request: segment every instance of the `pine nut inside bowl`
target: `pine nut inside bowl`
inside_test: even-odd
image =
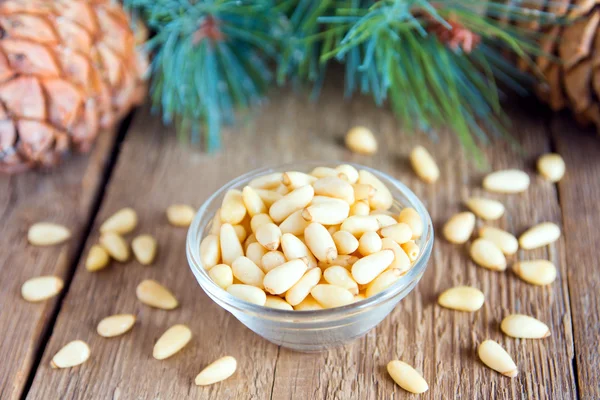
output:
[[[389,175],[357,164],[339,164],[328,162],[304,162],[260,169],[246,174],[228,183],[211,196],[198,211],[188,231],[186,248],[188,261],[197,281],[208,296],[253,331],[275,344],[301,351],[318,351],[339,345],[362,336],[382,321],[415,286],[423,275],[431,253],[434,237],[430,216],[421,202],[412,191]]]

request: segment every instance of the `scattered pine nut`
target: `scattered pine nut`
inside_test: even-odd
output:
[[[105,249],[110,256],[112,258],[119,262],[126,262],[129,258],[129,247],[127,243],[123,237],[118,234],[114,232],[109,232],[104,233],[100,235],[99,241],[100,245]]]
[[[186,325],[178,324],[167,329],[156,342],[153,349],[153,357],[158,360],[163,360],[170,357],[178,352],[186,346],[190,341],[192,337],[192,332]]]
[[[484,364],[490,368],[508,377],[513,378],[518,375],[518,370],[516,365],[510,355],[496,342],[492,340],[486,340],[480,344],[478,348],[478,353],[479,357]]]
[[[49,246],[63,243],[71,237],[71,233],[69,229],[61,225],[47,222],[40,222],[32,225],[28,231],[28,240],[30,244],[37,246]]]
[[[191,206],[182,204],[175,204],[168,207],[166,211],[167,218],[170,224],[179,227],[188,227],[191,223],[193,219],[195,214],[195,210]]]
[[[461,212],[451,217],[445,224],[443,228],[443,236],[450,242],[456,244],[462,244],[469,240],[472,234],[475,224],[475,215],[470,212]]]
[[[389,374],[396,383],[405,390],[411,393],[419,394],[427,391],[430,388],[425,380],[413,367],[408,364],[398,360],[394,360],[387,364],[387,370]]]
[[[554,264],[546,260],[534,260],[530,261],[521,261],[514,264],[513,269],[514,273],[520,278],[528,283],[541,286],[551,284],[556,278],[557,274],[557,270]]]
[[[150,265],[154,260],[156,255],[157,247],[157,243],[156,239],[152,236],[148,234],[144,234],[134,238],[131,245],[134,255],[139,263],[143,265]]]
[[[236,359],[230,356],[226,356],[215,361],[202,370],[195,378],[195,385],[202,386],[213,384],[225,380],[234,374],[237,368],[237,363]]]
[[[423,146],[417,146],[410,152],[409,158],[414,171],[421,180],[427,183],[433,183],[437,181],[440,174],[439,169],[435,161],[429,152]]]
[[[438,304],[446,308],[461,311],[473,312],[478,310],[483,306],[485,299],[484,294],[478,289],[467,286],[459,286],[445,290],[438,298]]]
[[[80,340],[76,340],[70,342],[55,354],[50,363],[51,368],[70,368],[82,364],[90,358],[90,348],[86,343]]]
[[[495,220],[501,217],[505,213],[505,208],[503,204],[495,200],[478,197],[471,197],[465,202],[468,208],[479,217],[486,220]]]
[[[556,224],[549,222],[541,223],[530,228],[519,237],[519,244],[523,249],[528,250],[537,248],[548,245],[558,240],[561,234],[560,228]]]
[[[502,320],[501,325],[501,330],[507,335],[515,338],[538,339],[549,337],[551,334],[548,326],[537,319],[523,314],[511,314]]]
[[[115,337],[123,334],[129,331],[134,325],[136,321],[136,316],[132,314],[117,314],[105,318],[101,320],[97,327],[97,332],[100,336],[108,338]]]
[[[22,285],[21,290],[22,297],[29,302],[39,302],[54,297],[61,291],[64,286],[63,280],[54,276],[39,276],[28,280]]]
[[[483,238],[490,241],[496,245],[505,255],[512,255],[516,253],[518,249],[519,245],[517,239],[511,234],[505,231],[498,228],[487,226],[483,226],[479,231],[479,235]]]
[[[122,235],[130,232],[134,230],[137,225],[138,220],[137,213],[132,208],[128,207],[120,210],[104,221],[104,222],[100,227],[100,232],[103,233],[110,232],[114,232]]]
[[[559,154],[553,153],[549,153],[541,156],[537,161],[537,168],[539,173],[547,180],[551,182],[557,182],[561,180],[565,173],[566,168],[565,163],[563,159]]]
[[[92,272],[100,270],[106,267],[109,263],[110,259],[109,255],[104,248],[99,245],[93,245],[90,249],[87,256],[85,265],[87,270]]]
[[[477,238],[472,244],[470,248],[470,254],[473,261],[479,265],[485,268],[496,271],[502,271],[506,269],[507,265],[506,258],[502,252],[492,241],[482,238]]]
[[[483,179],[483,186],[487,191],[502,193],[518,193],[523,192],[528,189],[530,182],[529,176],[523,171],[515,169],[511,169],[507,170],[502,170],[490,173]]]
[[[177,307],[179,304],[177,300],[169,290],[156,281],[147,279],[142,281],[136,288],[136,296],[141,302],[149,306],[166,310],[171,310]]]
[[[345,139],[346,146],[353,152],[366,155],[371,155],[376,153],[378,146],[377,141],[371,130],[365,127],[361,126],[357,126],[350,129],[347,133]]]

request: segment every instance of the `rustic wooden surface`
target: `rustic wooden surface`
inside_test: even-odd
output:
[[[104,271],[89,274],[80,258],[55,322],[33,317],[32,307],[52,307],[52,303],[32,306],[19,299],[19,276],[2,282],[2,302],[19,308],[19,321],[35,321],[39,330],[50,323],[52,331],[38,366],[25,363],[22,374],[36,374],[26,397],[34,399],[62,398],[167,399],[193,398],[230,399],[363,399],[414,398],[395,385],[385,372],[386,362],[397,357],[421,370],[431,389],[419,398],[590,399],[599,398],[599,330],[600,307],[597,293],[600,276],[594,263],[600,231],[597,227],[600,162],[595,160],[600,146],[597,138],[580,133],[575,140],[572,124],[549,124],[549,115],[526,108],[512,110],[515,136],[523,143],[523,154],[512,150],[503,142],[487,149],[491,168],[523,168],[533,177],[530,189],[522,195],[488,195],[501,200],[507,207],[506,217],[493,223],[518,235],[535,222],[552,221],[564,226],[564,235],[556,244],[534,251],[521,251],[509,260],[547,258],[556,263],[560,276],[552,286],[543,289],[523,283],[510,272],[498,273],[484,270],[469,261],[465,246],[456,246],[437,239],[428,269],[421,283],[374,331],[346,346],[315,354],[303,354],[280,348],[255,335],[203,294],[187,265],[184,251],[186,230],[169,226],[163,212],[168,205],[181,202],[199,206],[215,189],[242,172],[268,164],[313,159],[353,161],[379,168],[402,180],[424,200],[437,227],[451,215],[464,208],[460,201],[472,194],[483,194],[480,185],[483,173],[475,170],[449,135],[441,134],[435,143],[423,135],[400,135],[396,121],[388,111],[375,108],[370,99],[358,98],[348,103],[339,101],[337,89],[327,86],[318,105],[282,90],[256,119],[244,121],[238,128],[225,134],[225,151],[212,156],[183,147],[146,111],[138,112],[122,146],[116,166],[104,191],[100,210],[85,245],[85,252],[98,240],[97,227],[108,215],[128,205],[137,209],[141,223],[128,240],[141,233],[152,233],[159,241],[159,255],[153,266],[145,267],[132,260],[125,264],[114,263]],[[540,341],[511,339],[501,334],[498,326],[503,317],[513,311],[533,315],[549,324],[553,336]],[[486,294],[486,305],[474,314],[454,312],[434,305],[439,292],[458,283],[477,286]],[[486,368],[476,357],[476,346],[487,337],[498,341],[512,354],[522,373],[512,381]],[[182,305],[174,311],[161,311],[142,305],[135,298],[135,286],[144,278],[157,279],[176,293]],[[170,326],[177,323],[189,324],[195,336],[187,348],[164,362],[151,358],[153,343]],[[375,158],[352,155],[340,144],[345,130],[360,123],[378,131],[381,150]],[[424,185],[413,174],[405,158],[417,142],[429,148],[442,168],[442,177],[436,185]],[[228,353],[238,358],[238,372],[226,382],[203,388],[193,385],[193,378],[208,362]],[[49,360],[64,344],[77,338],[88,342],[93,352],[89,362],[70,370],[51,370]],[[555,149],[565,156],[569,173],[558,186],[537,178],[533,164],[538,155]],[[135,329],[120,338],[104,339],[95,334],[96,323],[106,315],[129,311],[139,316]],[[1,308],[0,321],[8,332],[0,350],[21,346],[23,328],[5,315],[6,306]],[[24,260],[34,258],[28,275],[51,271],[45,262],[48,249],[30,249],[24,245],[16,250]],[[38,202],[29,222],[47,215],[67,214],[59,205]],[[11,243],[23,243],[27,223],[18,219],[0,228],[12,227]],[[0,398],[18,397],[20,390],[0,391]],[[5,378],[0,382],[7,387],[18,381],[14,373]],[[21,211],[35,205],[11,201]]]
[[[66,279],[70,278],[72,266],[77,262],[78,250],[85,240],[85,232],[88,226],[96,197],[100,190],[105,170],[115,142],[116,130],[101,134],[91,155],[75,157],[53,171],[45,173],[28,173],[17,176],[0,176],[0,269],[2,273],[0,280],[0,331],[2,335],[0,342],[0,357],[2,364],[0,371],[0,399],[19,398],[30,373],[35,370],[38,351],[45,346],[45,333],[59,303],[60,297],[37,304],[30,304],[20,299],[20,287],[27,279],[41,275],[56,275]],[[73,239],[61,246],[38,248],[28,245],[26,238],[28,226],[42,220],[64,224],[73,232]]]

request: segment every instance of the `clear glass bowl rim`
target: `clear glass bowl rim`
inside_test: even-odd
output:
[[[264,167],[250,171],[228,182],[209,197],[198,210],[188,230],[186,242],[186,252],[189,265],[203,290],[211,297],[215,297],[232,308],[247,314],[251,314],[264,318],[277,320],[288,319],[300,322],[311,322],[328,321],[341,318],[370,309],[394,297],[415,280],[420,278],[426,268],[431,252],[434,240],[434,232],[431,217],[420,199],[406,186],[390,175],[370,167],[355,163],[347,162],[317,161],[300,161],[296,162]],[[200,260],[200,227],[203,221],[208,220],[208,224],[212,219],[214,215],[206,215],[209,207],[215,200],[223,195],[227,190],[240,187],[241,183],[268,173],[309,167],[324,166],[336,166],[343,164],[353,165],[357,170],[364,169],[379,177],[393,183],[396,187],[409,202],[408,206],[415,208],[424,223],[424,230],[421,237],[425,238],[419,256],[410,270],[387,289],[371,297],[345,306],[320,310],[283,310],[257,305],[238,298],[232,295],[212,281]]]

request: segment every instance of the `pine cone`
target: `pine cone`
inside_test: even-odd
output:
[[[584,0],[574,0],[569,5],[569,1],[555,2],[552,8],[548,10],[559,16],[567,16],[572,22],[566,26],[558,25],[551,27],[545,33],[541,43],[541,50],[547,54],[551,54],[561,61],[557,62],[541,55],[535,62],[548,81],[537,88],[538,97],[549,104],[552,109],[556,111],[566,108],[571,109],[578,122],[584,125],[594,124],[600,132],[600,11],[596,6],[596,1]]]
[[[139,92],[147,66],[146,56],[136,49],[136,39],[130,27],[129,18],[118,3],[110,0],[0,0],[0,172],[13,172],[39,166],[54,166],[68,150],[89,151],[100,129],[110,127],[140,99]]]

